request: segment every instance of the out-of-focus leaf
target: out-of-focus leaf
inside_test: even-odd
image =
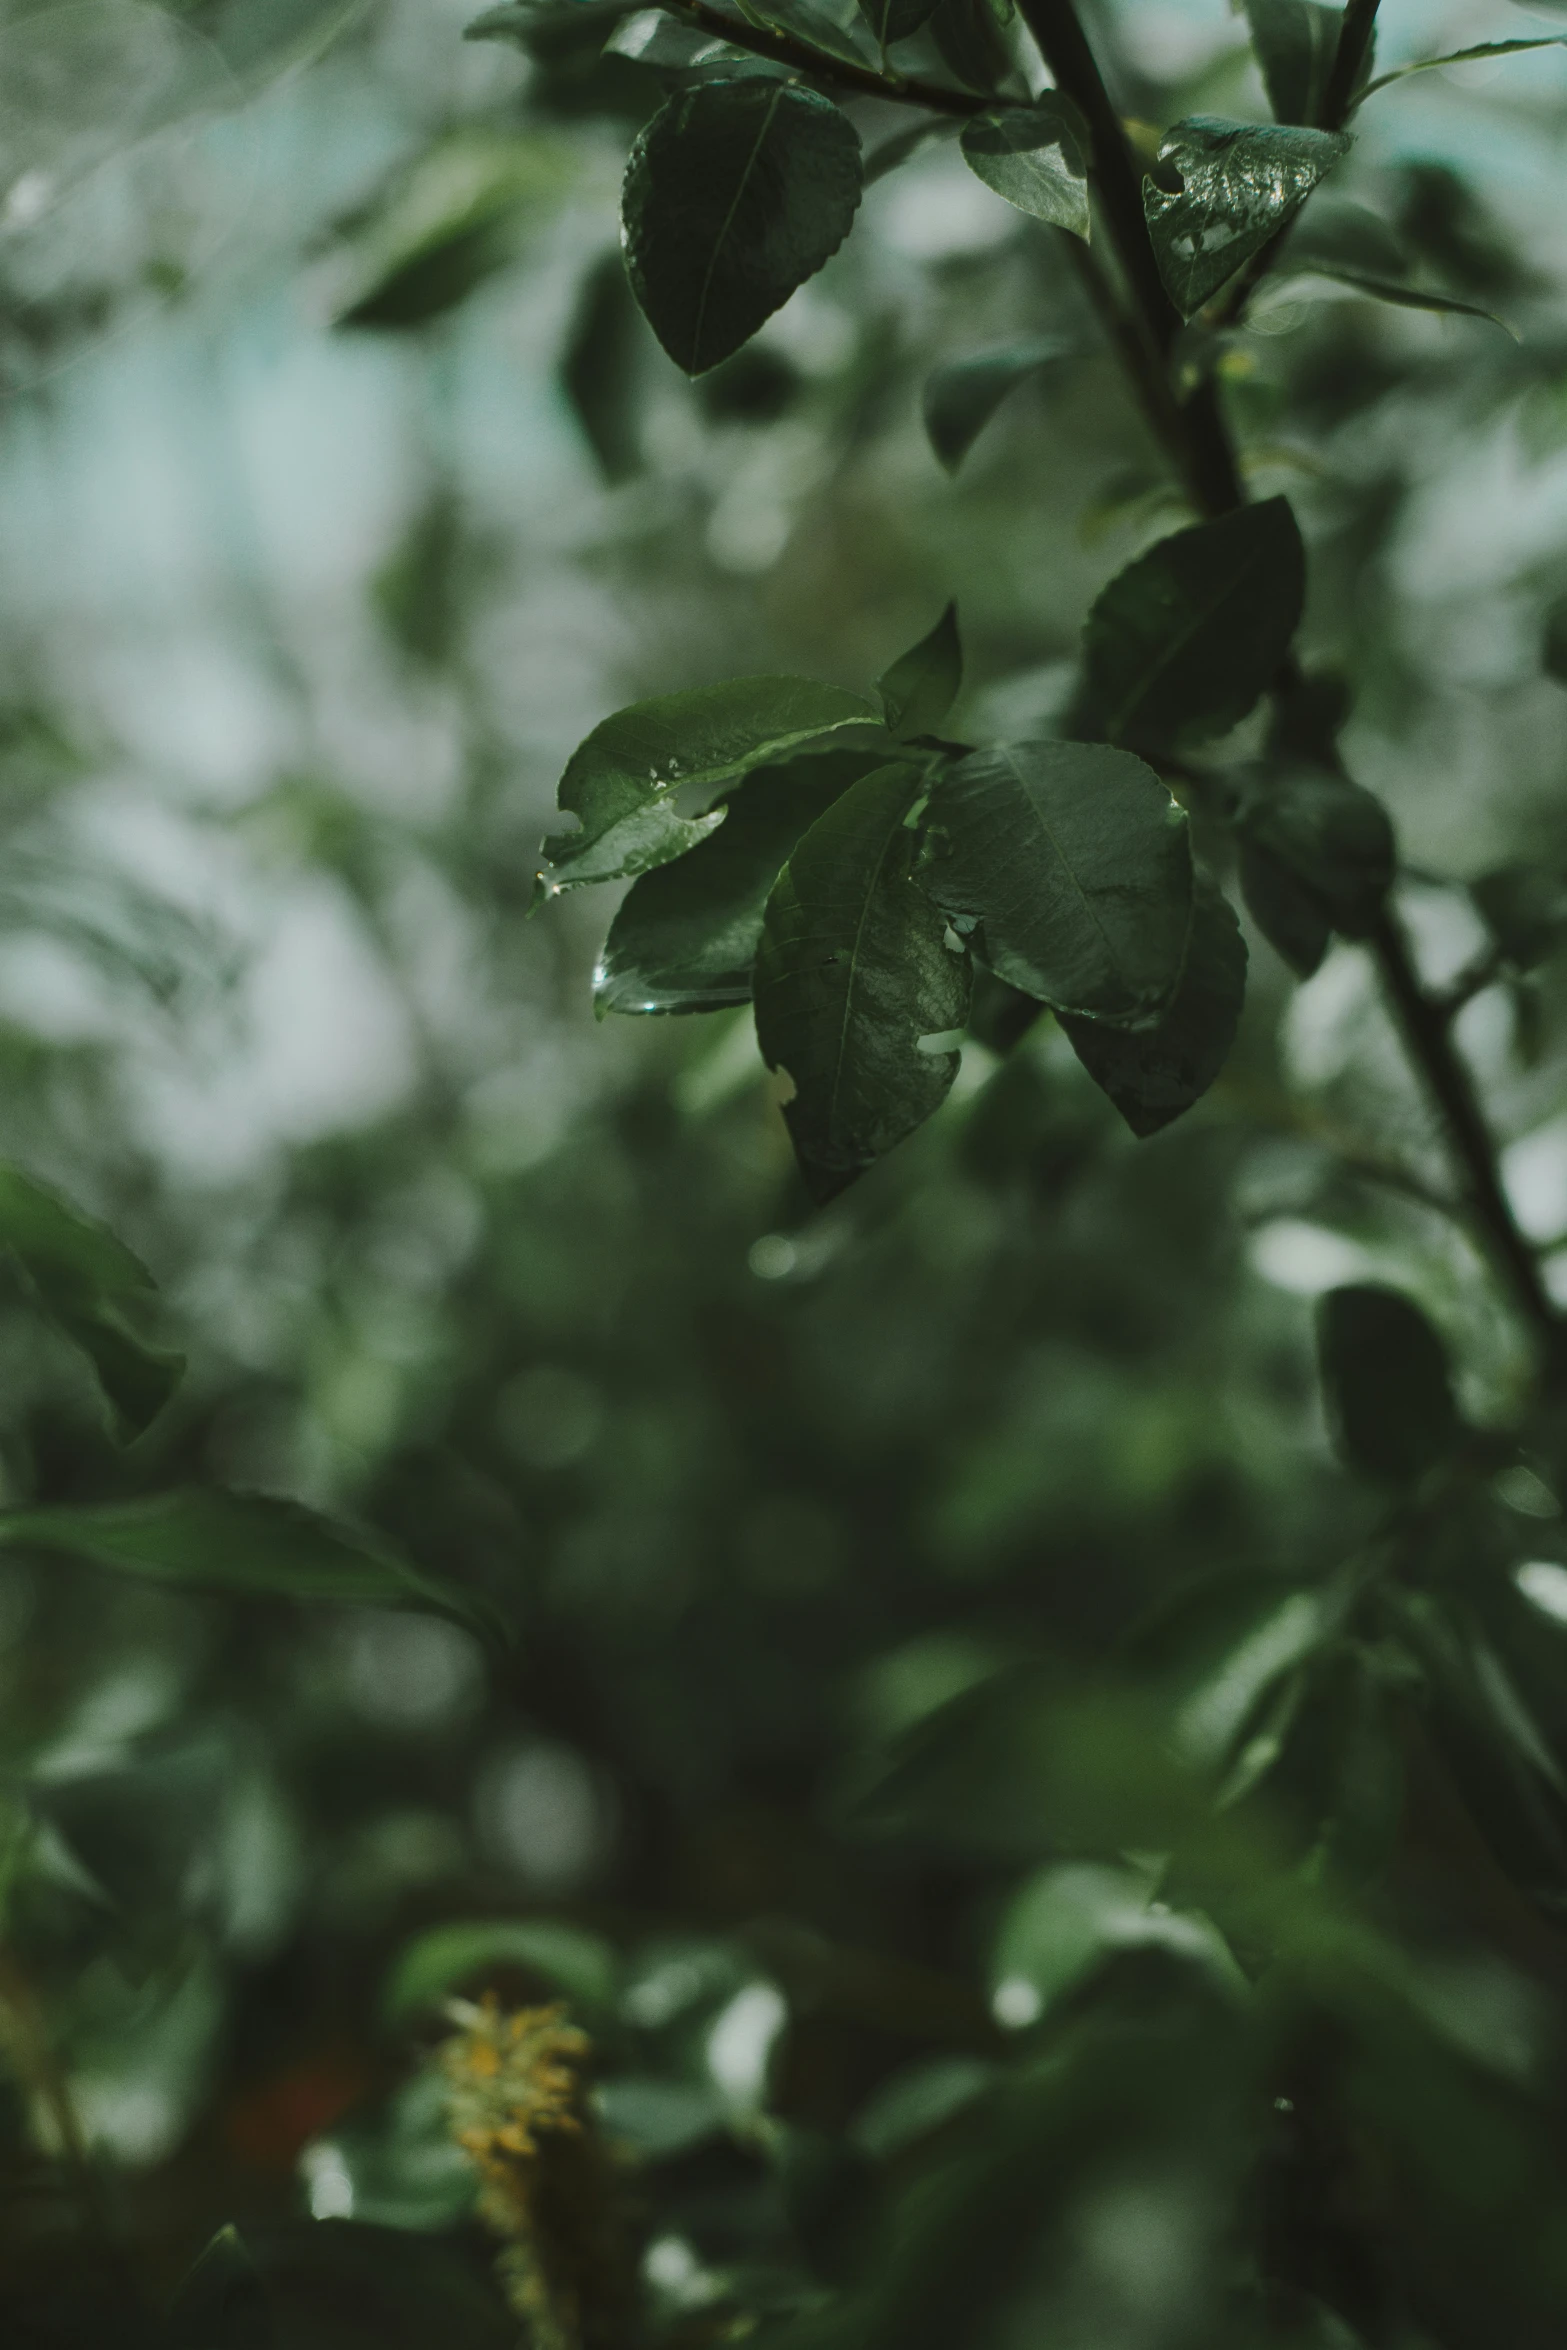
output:
[[[0,1513],[0,1544],[56,1552],[121,1574],[214,1592],[383,1606],[420,1606],[472,1620],[476,1604],[457,1587],[416,1570],[372,1538],[284,1498],[212,1488],[188,1488],[137,1501],[80,1506],[43,1506]]]
[[[1468,316],[1496,325],[1516,341],[1521,338],[1507,320],[1491,309],[1429,288],[1399,280],[1378,278],[1333,263],[1303,261],[1292,274],[1319,276],[1363,296],[1399,307],[1445,315]]]
[[[878,690],[890,733],[901,741],[935,734],[952,707],[962,684],[963,660],[956,605],[949,603],[935,627],[879,677]]]
[[[1541,663],[1546,673],[1559,683],[1567,684],[1567,593],[1553,598],[1546,608],[1541,625]]]
[[[1241,875],[1247,902],[1264,933],[1294,967],[1309,974],[1320,962],[1330,928],[1351,939],[1365,937],[1384,903],[1395,872],[1395,843],[1390,820],[1380,802],[1346,777],[1323,769],[1295,767],[1264,771],[1242,797],[1234,819],[1242,847]]]
[[[1357,1284],[1328,1292],[1318,1309],[1318,1348],[1324,1391],[1338,1442],[1349,1464],[1377,1477],[1405,1484],[1452,1455],[1463,1439],[1444,1344],[1419,1308],[1399,1292],[1381,1286]]]
[[[1111,581],[1092,607],[1084,637],[1086,713],[1094,731],[1114,742],[1172,748],[1192,745],[1228,731],[1247,715],[1280,669],[1300,620],[1305,588],[1305,553],[1288,500],[1277,497],[1165,537]]]
[[[12,1167],[0,1164],[0,1245],[17,1258],[46,1312],[89,1358],[123,1435],[139,1435],[169,1400],[183,1375],[184,1357],[147,1344],[121,1317],[124,1303],[151,1295],[156,1287],[145,1267],[112,1233]]]
[[[927,22],[937,0],[858,0],[861,12],[877,42],[884,48],[911,36]]]
[[[381,2009],[387,2023],[399,2026],[461,1986],[473,1983],[488,1970],[517,1969],[541,1976],[551,1987],[589,2009],[605,2009],[613,2000],[618,1973],[617,1954],[603,1938],[580,1927],[552,1919],[503,1919],[456,1922],[431,1928],[408,1944],[399,1955],[382,1990]]]
[[[1541,865],[1509,865],[1493,869],[1469,884],[1470,895],[1501,953],[1519,969],[1527,969],[1544,958],[1567,933],[1567,876]]]
[[[432,2069],[416,2073],[376,2110],[355,2117],[303,2148],[298,2165],[317,2217],[353,2218],[356,2222],[435,2234],[458,2227],[471,2217],[479,2181],[473,2162],[452,2137],[445,2081]]]
[[[939,116],[917,121],[882,141],[864,160],[863,183],[867,188],[937,141],[959,135],[963,126],[959,118]]]
[[[595,1004],[600,1013],[682,1013],[712,1010],[750,1001],[766,903],[780,872],[804,832],[869,766],[869,755],[844,752],[759,769],[719,794],[714,804],[726,813],[716,832],[678,860],[645,874],[634,884],[615,916],[594,976]]]
[[[932,790],[927,817],[929,840],[920,878],[935,903],[972,938],[976,958],[1009,984],[1061,1010],[1136,1025],[1155,1020],[1174,992],[1187,951],[1193,884],[1186,820],[1166,788],[1140,760],[1102,745],[1035,742],[977,751],[945,770]]]
[[[168,2350],[269,2350],[276,2334],[267,2291],[239,2231],[232,2224],[218,2230],[182,2283],[168,2316]]]
[[[584,277],[561,359],[561,382],[605,480],[616,484],[639,472],[642,460],[635,392],[635,362],[641,329],[619,252],[604,253]]]
[[[1343,134],[1291,126],[1264,126],[1196,116],[1175,126],[1160,144],[1159,161],[1177,171],[1183,185],[1176,194],[1145,180],[1144,206],[1161,275],[1182,316],[1190,320],[1285,227],[1327,171],[1343,157],[1352,142]]]
[[[1199,1100],[1221,1071],[1234,1040],[1245,993],[1247,955],[1236,917],[1220,890],[1200,873],[1192,894],[1186,950],[1173,995],[1155,1027],[1132,1029],[1067,1016],[1061,1022],[1082,1064],[1140,1138],[1155,1134]]]
[[[835,104],[813,91],[770,80],[746,78],[706,84],[674,95],[640,134],[631,153],[623,192],[622,217],[627,266],[636,297],[665,350],[689,375],[699,375],[734,353],[844,242],[860,199],[859,136]]]
[[[581,819],[578,832],[553,836],[542,845],[549,869],[537,877],[535,904],[570,887],[646,873],[691,849],[723,822],[723,809],[690,818],[677,814],[674,799],[682,789],[710,787],[822,744],[878,741],[882,733],[874,711],[859,696],[805,679],[762,677],[733,680],[635,704],[600,723],[571,756],[559,787],[558,805]]]
[[[454,2240],[335,2217],[280,2226],[250,2228],[247,2238],[276,2310],[279,2341],[300,2350],[427,2350],[436,2342],[445,2350],[516,2350],[518,2327],[484,2261]]]
[[[1031,1879],[1011,1900],[1001,1922],[991,1962],[994,2009],[1002,2022],[1025,2026],[1041,2017],[1109,1959],[1124,1951],[1160,1949],[1196,1967],[1230,1994],[1244,1988],[1244,1978],[1222,1937],[1208,1919],[1179,1912],[1154,1899],[1148,1873],[1103,1864],[1079,1863],[1047,1868]]]
[[[987,95],[1000,91],[1015,78],[1012,55],[989,0],[937,0],[928,24],[941,58],[955,78],[970,89]]]
[[[355,240],[348,288],[339,301],[335,322],[341,327],[402,329],[417,326],[457,306],[477,285],[513,259],[521,223],[559,197],[567,183],[567,167],[554,143],[536,133],[526,138],[462,131],[441,142],[421,159],[392,201]]]
[[[1276,119],[1284,124],[1311,125],[1318,119],[1342,28],[1342,10],[1318,0],[1244,0],[1245,12],[1262,77]]]
[[[947,947],[945,921],[913,877],[916,836],[908,821],[919,786],[918,771],[892,764],[864,777],[817,819],[789,859],[768,900],[756,970],[756,1035],[769,1068],[786,1072],[795,1089],[783,1110],[805,1178],[818,1198],[827,1200],[912,1132],[941,1104],[957,1072],[958,1054],[931,1042],[962,1028],[970,989],[967,958]]]
[[[921,2060],[897,2072],[875,2092],[855,2120],[852,2134],[857,2147],[873,2161],[887,2161],[950,2121],[997,2079],[999,2066],[980,2058],[959,2056]]]
[[[1359,103],[1379,91],[1414,74],[1427,70],[1472,62],[1481,62],[1548,47],[1567,45],[1567,36],[1541,36],[1482,43],[1431,57],[1419,59],[1395,68],[1369,82],[1360,93]]]
[[[1087,134],[1076,108],[1053,92],[1046,92],[1031,106],[980,117],[963,128],[961,144],[965,161],[983,182],[1024,213],[1087,239],[1090,233]]]
[[[1398,236],[1383,218],[1362,205],[1325,196],[1314,201],[1298,217],[1273,265],[1274,274],[1285,275],[1310,268],[1344,269],[1383,279],[1401,280],[1410,268],[1410,257]]]
[[[707,2084],[673,2081],[655,2077],[615,2076],[598,2085],[594,2101],[603,2127],[612,2140],[635,2151],[644,2160],[658,2161],[683,2154],[725,2131],[729,2116],[723,2100]]]
[[[926,380],[922,400],[924,427],[938,460],[949,473],[956,471],[981,430],[1011,391],[1050,362],[1077,355],[1079,347],[1066,336],[1041,336],[941,364]]]

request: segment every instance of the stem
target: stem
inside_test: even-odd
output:
[[[8,2050],[18,2077],[48,2114],[82,2204],[101,2231],[105,2223],[101,2189],[65,2079],[50,2048],[47,2027],[30,1982],[11,1950],[0,1944],[0,2036]]]
[[[859,95],[965,118],[1028,103],[1002,94],[974,94],[839,59],[778,28],[744,22],[705,0],[660,0],[666,12],[678,20],[693,24],[732,45]]]
[[[1079,106],[1092,134],[1097,190],[1127,283],[1163,385],[1158,391],[1136,378],[1146,405],[1177,438],[1179,468],[1203,511],[1218,516],[1246,502],[1234,445],[1211,381],[1183,403],[1168,378],[1175,312],[1161,279],[1144,215],[1134,159],[1071,0],[1020,0],[1021,10],[1060,89]],[[1380,913],[1369,941],[1407,1049],[1440,1116],[1477,1233],[1527,1324],[1542,1342],[1548,1378],[1567,1383],[1567,1326],[1544,1288],[1536,1257],[1519,1229],[1499,1179],[1497,1144],[1487,1124],[1472,1076],[1451,1042],[1449,1008],[1422,984],[1397,914],[1389,903]],[[1322,114],[1324,127],[1338,128],[1347,113],[1371,38],[1379,0],[1348,0]]]
[[[1335,55],[1321,109],[1321,128],[1341,130],[1353,108],[1357,87],[1366,64],[1380,0],[1347,0]]]

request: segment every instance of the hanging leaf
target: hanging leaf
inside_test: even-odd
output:
[[[1101,745],[1032,742],[977,751],[945,770],[932,790],[927,814],[928,846],[919,877],[935,902],[971,938],[977,961],[1008,984],[1057,1009],[1134,1025],[1151,1023],[1171,999],[1186,957],[1193,883],[1186,820],[1162,782],[1137,758]]]
[[[1060,1021],[1080,1061],[1140,1139],[1160,1131],[1202,1097],[1220,1072],[1232,1046],[1244,1000],[1247,958],[1237,919],[1218,887],[1201,873],[1195,879],[1185,956],[1169,1006],[1153,1028],[1132,1030],[1068,1016]]]
[[[1305,592],[1305,554],[1290,506],[1281,496],[1189,528],[1162,540],[1109,583],[1092,608],[1085,634],[1085,719],[1108,740],[1172,749],[1193,745],[1228,731],[1247,715],[1277,674],[1299,623]]]
[[[770,79],[746,78],[708,83],[674,95],[638,136],[629,161],[622,201],[623,240],[633,289],[664,349],[688,374],[699,375],[731,355],[837,250],[850,228],[862,189],[858,136],[839,108],[818,93]]]
[[[1274,114],[1280,123],[1309,126],[1319,119],[1342,27],[1342,9],[1314,0],[1243,0],[1257,60]]]
[[[957,80],[970,89],[989,96],[1016,80],[1013,56],[989,0],[937,0],[928,23],[942,61]]]
[[[1238,860],[1238,877],[1245,905],[1265,938],[1300,977],[1310,977],[1321,966],[1333,934],[1333,925],[1316,898],[1275,858],[1242,840]]]
[[[1195,116],[1173,127],[1161,144],[1158,161],[1176,170],[1183,184],[1178,194],[1144,182],[1144,207],[1160,272],[1173,301],[1185,319],[1193,318],[1249,259],[1260,253],[1288,223],[1323,176],[1347,152],[1351,142],[1345,134],[1294,127],[1256,125]]]
[[[687,1013],[749,1002],[766,901],[789,854],[810,824],[867,770],[868,754],[838,753],[762,768],[717,796],[726,818],[716,832],[685,856],[637,880],[616,914],[593,982],[599,1013]]]
[[[1259,911],[1261,926],[1286,957],[1300,967],[1299,957],[1284,943],[1286,934],[1297,941],[1303,953],[1314,932],[1310,914],[1349,939],[1365,937],[1377,918],[1393,880],[1396,856],[1392,825],[1379,800],[1343,775],[1320,769],[1296,768],[1264,772],[1239,802],[1234,822],[1250,862],[1246,869],[1258,879],[1264,904],[1275,903],[1282,909],[1283,932],[1276,938]],[[1287,910],[1293,899],[1307,910],[1299,919]]]
[[[1423,1313],[1411,1300],[1386,1286],[1364,1285],[1334,1289],[1319,1304],[1317,1329],[1320,1369],[1330,1418],[1346,1461],[1374,1477],[1409,1483],[1452,1454],[1465,1433],[1453,1397],[1445,1346]]]
[[[963,660],[955,604],[950,602],[934,629],[887,670],[877,683],[889,731],[901,741],[933,735],[948,715],[962,684]]]
[[[922,784],[918,770],[893,764],[866,775],[816,821],[789,859],[768,901],[756,969],[756,1034],[768,1067],[786,1073],[795,1088],[783,1111],[807,1182],[818,1199],[827,1200],[903,1139],[940,1105],[957,1073],[958,1053],[929,1044],[962,1028],[970,990],[966,959],[947,946],[945,921],[912,877],[916,835],[907,821]]]
[[[0,1246],[14,1255],[45,1312],[89,1359],[123,1437],[139,1435],[169,1400],[184,1373],[184,1357],[149,1345],[122,1316],[125,1305],[155,1295],[155,1285],[145,1266],[108,1230],[14,1168],[0,1164]]]
[[[1086,239],[1091,235],[1088,178],[1089,140],[1077,108],[1053,92],[1046,92],[1032,105],[978,118],[963,128],[962,155],[978,178],[1022,212]]]
[[[926,432],[937,458],[949,474],[955,472],[980,432],[1012,389],[1053,361],[1079,355],[1079,346],[1065,336],[1042,336],[949,362],[935,369],[925,383],[922,405]]]
[[[536,877],[534,904],[571,887],[642,874],[692,849],[724,820],[722,808],[689,819],[676,812],[675,795],[687,787],[710,787],[831,740],[875,743],[882,735],[872,708],[857,695],[808,680],[783,677],[743,678],[637,703],[605,720],[585,739],[568,763],[557,794],[560,810],[580,816],[580,830],[547,838],[541,851],[548,869]]]
[[[0,1547],[19,1546],[62,1554],[98,1567],[151,1581],[222,1593],[391,1607],[420,1606],[472,1620],[478,1612],[470,1597],[453,1585],[420,1572],[370,1537],[284,1498],[212,1488],[189,1488],[128,1502],[81,1506],[43,1506],[0,1512]]]
[[[537,136],[508,138],[466,130],[442,141],[424,155],[386,206],[355,239],[348,257],[348,286],[338,305],[335,323],[343,328],[408,329],[448,312],[517,255],[521,225],[565,192],[569,171],[560,150]]]

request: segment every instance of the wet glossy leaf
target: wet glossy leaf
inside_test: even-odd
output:
[[[1222,892],[1203,875],[1196,876],[1186,951],[1171,1001],[1155,1026],[1134,1031],[1070,1017],[1061,1022],[1081,1062],[1137,1135],[1145,1137],[1159,1131],[1200,1099],[1220,1072],[1232,1046],[1244,1000],[1247,958],[1238,923]]]
[[[711,83],[674,95],[640,134],[632,150],[621,204],[625,252],[634,292],[665,350],[688,374],[699,375],[736,351],[837,249],[850,229],[861,191],[859,138],[845,116],[826,97],[769,79],[746,78]]]
[[[459,1588],[418,1571],[370,1537],[284,1498],[212,1488],[188,1488],[136,1501],[78,1506],[43,1506],[0,1513],[0,1548],[13,1546],[62,1554],[117,1573],[212,1592],[382,1606],[419,1606],[472,1618],[476,1608]]]
[[[1094,731],[1112,741],[1179,749],[1228,731],[1249,713],[1280,669],[1298,624],[1304,600],[1305,559],[1298,529],[1287,500],[1275,498],[1164,538],[1110,582],[1093,607],[1085,632],[1085,706]]]
[[[922,402],[925,429],[936,456],[948,472],[955,472],[985,424],[1012,390],[1051,362],[1076,355],[1078,346],[1066,336],[1040,336],[942,364],[926,380]]]
[[[646,873],[691,849],[723,822],[723,810],[683,817],[673,804],[681,789],[716,785],[820,744],[849,740],[875,743],[881,732],[873,709],[857,695],[802,678],[744,678],[637,703],[602,722],[572,755],[559,786],[558,805],[581,819],[580,831],[547,838],[542,851],[549,868],[537,878],[535,902],[571,887]]]
[[[1320,1302],[1317,1326],[1319,1358],[1326,1403],[1339,1445],[1348,1463],[1374,1476],[1397,1482],[1410,1482],[1452,1454],[1464,1434],[1452,1392],[1446,1349],[1420,1308],[1401,1293],[1383,1286],[1367,1285],[1334,1289]]]
[[[955,604],[949,604],[934,628],[880,677],[878,688],[890,733],[902,741],[935,734],[948,714],[962,685],[963,661]]]
[[[920,878],[934,901],[971,938],[977,960],[1010,985],[1059,1009],[1136,1025],[1151,1022],[1173,995],[1186,955],[1193,882],[1185,818],[1162,783],[1140,760],[1102,745],[1034,742],[977,751],[944,772],[932,791],[927,817],[929,843]]]
[[[1193,318],[1249,259],[1260,253],[1289,222],[1327,171],[1346,153],[1351,142],[1344,134],[1295,127],[1254,125],[1196,116],[1175,126],[1160,144],[1159,159],[1178,173],[1183,187],[1175,194],[1145,181],[1144,206],[1161,274],[1183,318]]]
[[[15,1256],[45,1311],[90,1360],[123,1436],[139,1435],[168,1401],[183,1375],[184,1357],[149,1345],[123,1318],[124,1306],[154,1295],[155,1286],[145,1266],[108,1230],[14,1168],[0,1164],[0,1246]]]
[[[1317,120],[1335,56],[1342,23],[1342,10],[1318,0],[1243,0],[1252,40],[1272,110],[1280,123],[1311,125]]]
[[[600,1013],[678,1013],[712,1010],[749,1001],[765,906],[780,871],[804,831],[868,768],[869,755],[843,752],[762,769],[721,793],[716,804],[727,810],[720,828],[687,855],[637,880],[616,914],[594,979],[595,1001]]]
[[[820,817],[793,852],[768,901],[756,971],[756,1035],[769,1067],[787,1074],[795,1090],[783,1110],[806,1179],[818,1198],[828,1199],[912,1132],[944,1100],[959,1066],[955,1050],[923,1048],[963,1026],[969,990],[967,959],[947,946],[945,921],[912,876],[916,836],[908,821],[921,781],[916,770],[890,765],[865,776]]]
[[[1022,212],[1087,239],[1090,233],[1087,133],[1074,106],[1051,91],[1030,106],[981,117],[964,128],[961,144],[964,157],[978,178]]]
[[[1263,773],[1241,801],[1234,822],[1259,890],[1258,920],[1280,951],[1299,968],[1320,920],[1348,938],[1364,938],[1384,903],[1395,872],[1395,844],[1391,823],[1379,800],[1346,777],[1324,770],[1301,767]],[[1277,908],[1278,936],[1267,924]]]

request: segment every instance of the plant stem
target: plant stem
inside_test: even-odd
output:
[[[1145,348],[1163,388],[1138,382],[1146,406],[1176,440],[1179,469],[1201,510],[1212,517],[1234,510],[1246,497],[1233,441],[1210,381],[1183,402],[1169,379],[1175,311],[1161,280],[1144,214],[1136,164],[1077,16],[1074,0],[1020,0],[1021,10],[1060,89],[1076,103],[1090,126],[1099,199],[1145,334],[1119,344],[1129,366]],[[1525,1321],[1543,1344],[1548,1378],[1567,1381],[1567,1325],[1544,1288],[1536,1256],[1519,1230],[1499,1177],[1497,1145],[1484,1116],[1473,1078],[1452,1042],[1447,1006],[1423,987],[1397,914],[1389,903],[1379,915],[1369,941],[1409,1055],[1441,1118],[1452,1158],[1460,1173],[1472,1223]],[[1379,0],[1348,0],[1323,111],[1324,127],[1336,128],[1347,113],[1371,38]]]
[[[48,2115],[83,2207],[101,2231],[106,2221],[100,2183],[85,2142],[67,2084],[50,2047],[46,2023],[28,1977],[9,1948],[0,1943],[0,2037],[9,2052],[16,2074]]]
[[[1347,0],[1335,55],[1321,109],[1321,128],[1341,130],[1353,108],[1357,87],[1366,64],[1380,0]]]

